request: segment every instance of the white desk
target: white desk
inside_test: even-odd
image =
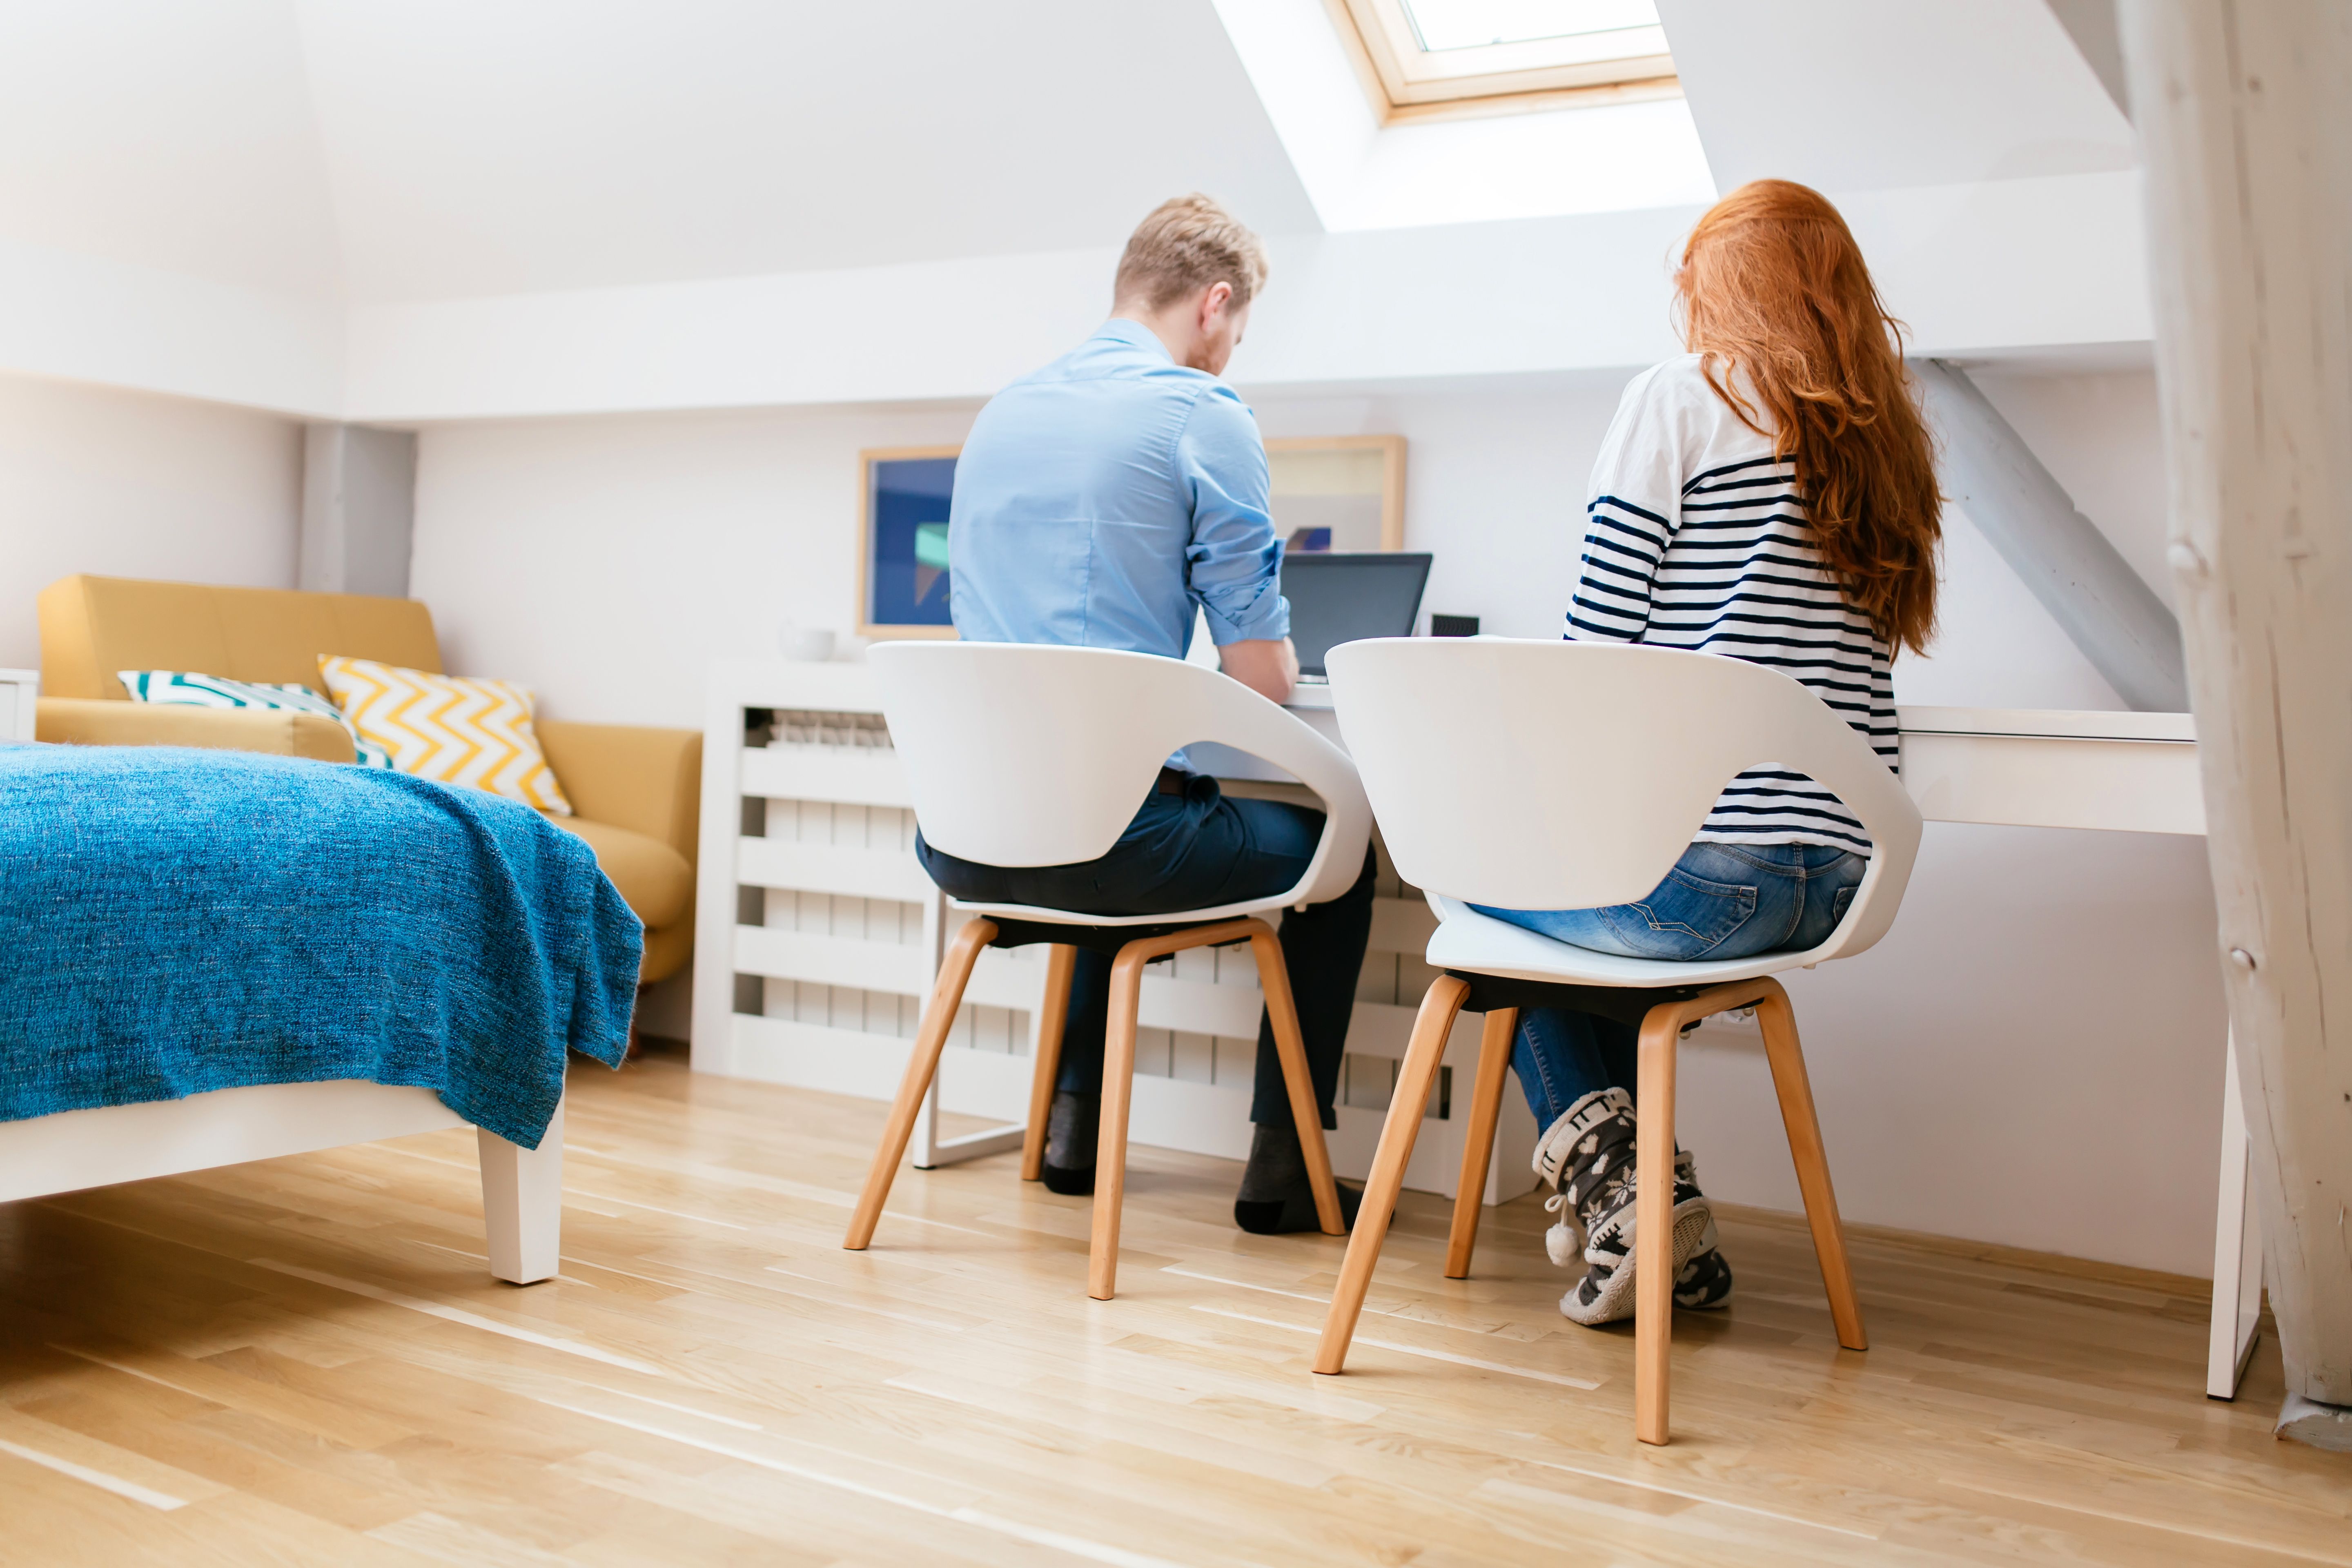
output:
[[[1184,753],[1193,767],[1220,778],[1265,782],[1297,783],[1293,775],[1244,752],[1212,742],[1188,745]],[[1339,727],[1329,686],[1302,682],[1297,686],[1286,708],[1345,752],[1348,747]]]
[[[1904,781],[1927,820],[2203,835],[2204,818],[2192,717],[2189,714],[1906,707],[1898,710]]]
[[[1899,710],[1904,781],[1928,820],[2199,835],[2206,832],[2192,715],[2184,714],[1905,707]],[[2225,1055],[2225,1079],[2207,1392],[2213,1398],[2232,1399],[2253,1345],[2261,1298],[2261,1257],[2253,1229],[2245,1117],[2232,1041]]]

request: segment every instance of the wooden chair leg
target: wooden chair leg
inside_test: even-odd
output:
[[[1817,1118],[1790,1004],[1778,982],[1769,982],[1770,990],[1757,1005],[1758,1016],[1839,1343],[1849,1350],[1866,1350],[1867,1342]]]
[[[1093,1199],[1088,1295],[1105,1301],[1114,1298],[1122,1213],[1125,1166],[1142,970],[1151,956],[1142,942],[1123,947],[1113,965],[1109,989],[1095,1193]]]
[[[1480,1216],[1518,1014],[1517,1009],[1499,1009],[1486,1014],[1474,1091],[1465,1131],[1463,1153],[1444,1273],[1446,1279],[1467,1279]]]
[[[1263,933],[1252,937],[1252,947],[1318,1214],[1322,1234],[1337,1237],[1346,1232],[1312,1079],[1280,943],[1270,929],[1261,927]]]
[[[1040,1181],[1063,1034],[1066,1021],[1077,948],[1066,944],[1048,945],[1046,973],[1036,1032],[1031,1099],[1023,1147],[1021,1173],[1023,1181]]]
[[[1470,987],[1462,981],[1443,973],[1433,982],[1420,1007],[1363,1196],[1315,1357],[1314,1371],[1334,1375],[1341,1371],[1394,1207],[1454,1021]]]
[[[981,949],[998,933],[995,924],[977,918],[963,924],[950,945],[927,1006],[900,1086],[843,1246],[849,1250],[863,1250],[868,1246],[909,1139],[920,1106],[939,1063],[940,1056]]]
[[[1635,1287],[1635,1435],[1642,1443],[1663,1446],[1668,1442],[1670,1351],[1673,1301],[1673,1215],[1676,1048],[1684,1010],[1675,1004],[1654,1006],[1644,1019],[1639,1040],[1636,1145]]]

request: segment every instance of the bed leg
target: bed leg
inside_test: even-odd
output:
[[[521,1286],[554,1278],[559,1268],[564,1108],[560,1100],[538,1150],[525,1150],[486,1130],[477,1129],[489,1269],[495,1278]]]

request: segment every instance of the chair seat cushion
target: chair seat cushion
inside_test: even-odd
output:
[[[1714,984],[1782,972],[1809,965],[1823,950],[1820,948],[1801,952],[1770,952],[1726,962],[1674,962],[1632,958],[1575,947],[1478,912],[1458,900],[1433,894],[1428,898],[1441,922],[1426,949],[1425,963],[1443,970],[1459,970],[1533,981],[1649,988]]]
[[[588,842],[600,867],[648,931],[672,926],[684,919],[690,909],[694,882],[693,868],[681,854],[660,840],[636,831],[573,816],[562,816],[548,814],[548,819]]]

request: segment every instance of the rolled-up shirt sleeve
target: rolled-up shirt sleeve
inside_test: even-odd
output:
[[[1286,637],[1290,628],[1289,607],[1278,585],[1281,552],[1270,515],[1268,467],[1263,442],[1251,413],[1228,388],[1212,387],[1196,401],[1177,446],[1177,476],[1192,499],[1192,528],[1186,552],[1188,595],[1204,614],[1213,644]]]

